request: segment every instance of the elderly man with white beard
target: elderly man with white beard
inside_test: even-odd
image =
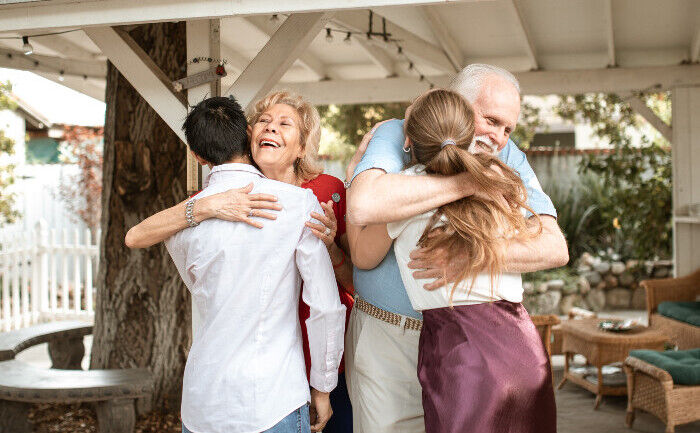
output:
[[[354,269],[354,286],[357,297],[346,336],[346,364],[349,392],[353,407],[354,429],[355,433],[425,433],[420,385],[417,376],[419,335],[422,324],[420,313],[413,310],[402,281],[394,253],[391,248],[385,259],[375,269]],[[510,242],[506,248],[506,271],[522,273],[562,266],[568,262],[567,243],[556,222],[556,211],[550,199],[543,191],[525,156],[509,138],[515,128],[520,112],[520,89],[516,78],[506,70],[490,65],[474,64],[468,66],[456,76],[450,87],[465,97],[471,104],[475,118],[475,146],[480,151],[494,153],[520,176],[527,190],[528,206],[540,217],[542,232],[528,242]],[[466,173],[454,176],[404,176],[398,174],[408,162],[402,120],[391,120],[378,125],[366,149],[361,145],[347,170],[347,179],[351,184],[348,195],[348,231],[358,230],[363,226],[403,220],[479,192]],[[409,267],[416,270],[413,275],[416,279],[435,279],[424,286],[427,290],[435,289],[453,281],[465,264],[458,258],[448,261],[445,255],[428,256],[419,249],[412,253]]]

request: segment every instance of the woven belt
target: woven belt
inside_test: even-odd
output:
[[[354,307],[362,311],[375,318],[396,326],[401,327],[401,323],[404,316],[381,309],[369,303],[358,297],[356,297]],[[405,321],[402,329],[408,329],[420,331],[422,327],[422,320],[414,319],[415,318],[405,317]]]

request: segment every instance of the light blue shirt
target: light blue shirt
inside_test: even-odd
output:
[[[388,254],[378,266],[370,270],[361,270],[355,267],[353,272],[354,288],[357,294],[366,301],[384,310],[419,319],[422,315],[413,309],[403,284],[393,248],[390,248]],[[403,151],[404,137],[403,120],[392,120],[381,125],[376,131],[362,159],[354,171],[353,178],[363,171],[370,169],[380,169],[388,173],[399,173],[410,161],[410,154]],[[550,198],[543,192],[535,174],[528,162],[525,155],[510,139],[507,144],[499,154],[499,158],[519,175],[527,190],[529,206],[536,214],[558,216]]]

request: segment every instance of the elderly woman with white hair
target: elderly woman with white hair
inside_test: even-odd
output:
[[[419,338],[423,326],[422,315],[413,309],[405,288],[394,251],[390,251],[374,269],[354,269],[355,304],[346,334],[346,369],[356,431],[388,433],[399,432],[425,432],[422,391],[417,375]],[[528,272],[562,266],[568,261],[566,242],[556,222],[556,211],[550,199],[542,190],[524,155],[509,138],[516,126],[520,111],[520,89],[516,78],[507,71],[491,65],[476,64],[468,66],[456,76],[450,87],[467,99],[473,110],[476,141],[483,151],[494,154],[520,176],[527,192],[527,205],[540,217],[542,232],[526,241],[513,241],[505,245],[504,272]],[[481,193],[468,172],[450,176],[407,176],[398,174],[409,163],[403,120],[391,120],[378,127],[366,149],[361,146],[347,170],[347,179],[351,184],[348,194],[348,231],[359,230],[366,226],[406,220],[468,196]],[[433,280],[423,286],[428,290],[442,287],[457,280],[465,266],[466,256],[452,256],[438,250],[430,253],[419,249],[412,252],[408,267],[414,269],[413,278]]]

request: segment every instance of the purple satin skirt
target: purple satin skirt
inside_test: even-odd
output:
[[[426,433],[556,433],[556,412],[549,358],[536,329],[522,304],[503,301],[490,303],[425,310],[419,348],[418,375],[422,388],[422,395],[425,417]]]

